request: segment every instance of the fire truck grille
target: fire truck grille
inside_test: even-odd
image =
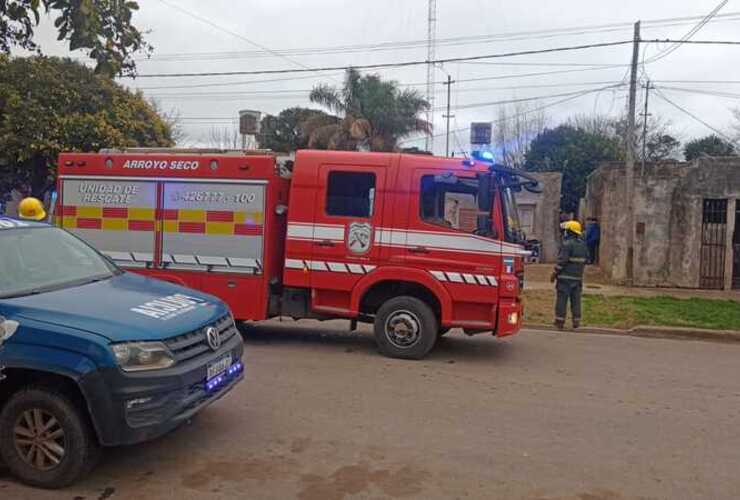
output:
[[[164,342],[173,354],[177,362],[187,361],[212,352],[212,349],[208,343],[206,336],[206,329],[212,325],[219,331],[222,345],[228,342],[234,335],[238,335],[238,331],[233,321],[229,315],[220,318],[215,322],[199,329],[179,336],[168,339]]]

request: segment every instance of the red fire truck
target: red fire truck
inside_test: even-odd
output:
[[[279,316],[322,319],[348,318],[354,328],[358,322],[373,322],[379,351],[391,357],[420,359],[430,351],[441,334],[456,326],[468,334],[488,332],[503,338],[520,330],[523,312],[520,297],[524,254],[514,195],[520,189],[536,190],[536,181],[525,174],[477,160],[399,154],[321,151],[299,151],[291,162],[266,152],[131,149],[106,150],[93,154],[64,153],[60,157],[56,221],[62,227],[82,237],[123,268],[211,293],[228,302],[236,319],[256,321]]]

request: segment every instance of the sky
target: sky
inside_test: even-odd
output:
[[[309,72],[277,75],[149,78],[145,75],[168,73],[250,71],[393,63],[426,60],[428,0],[375,0],[370,2],[283,0],[138,0],[141,8],[133,20],[154,48],[151,58],[138,60],[139,79],[118,79],[123,85],[140,89],[166,111],[178,114],[186,136],[182,146],[206,145],[212,129],[234,129],[240,108],[275,114],[290,106],[309,106],[308,93],[316,83],[341,84],[342,72]],[[437,0],[436,27],[436,59],[457,58],[627,40],[631,40],[634,21],[642,21],[642,39],[680,39],[721,2],[717,0],[566,0],[556,1],[534,0]],[[444,154],[446,88],[441,84],[450,75],[454,81],[451,94],[452,151],[469,149],[469,122],[497,120],[499,101],[540,98],[526,102],[531,107],[543,109],[553,127],[576,114],[621,114],[626,108],[628,68],[632,53],[631,44],[584,50],[450,63],[435,67],[434,151]],[[655,81],[656,91],[651,91],[649,113],[671,121],[673,134],[683,141],[714,132],[709,127],[729,134],[732,108],[740,106],[740,46],[649,44],[641,44],[639,79]],[[740,40],[740,0],[729,0],[716,17],[693,36],[692,40]],[[372,71],[425,93],[426,65],[382,69]],[[55,42],[50,19],[46,19],[37,38],[47,54],[68,55],[65,47]],[[403,146],[424,146],[424,138],[410,138]],[[641,88],[637,108],[642,111],[644,92]]]

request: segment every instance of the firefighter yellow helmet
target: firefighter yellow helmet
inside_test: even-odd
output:
[[[25,197],[20,203],[18,207],[18,214],[21,219],[40,221],[46,219],[46,213],[43,204],[39,199],[32,197]]]
[[[561,226],[564,230],[569,231],[579,236],[583,235],[582,234],[582,228],[579,222],[574,220],[570,220],[562,224]]]

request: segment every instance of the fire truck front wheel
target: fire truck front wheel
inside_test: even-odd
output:
[[[409,296],[399,296],[386,301],[377,312],[374,323],[375,338],[381,353],[389,357],[405,359],[423,359],[431,350],[437,341],[439,325],[436,316],[430,307],[422,300]]]

